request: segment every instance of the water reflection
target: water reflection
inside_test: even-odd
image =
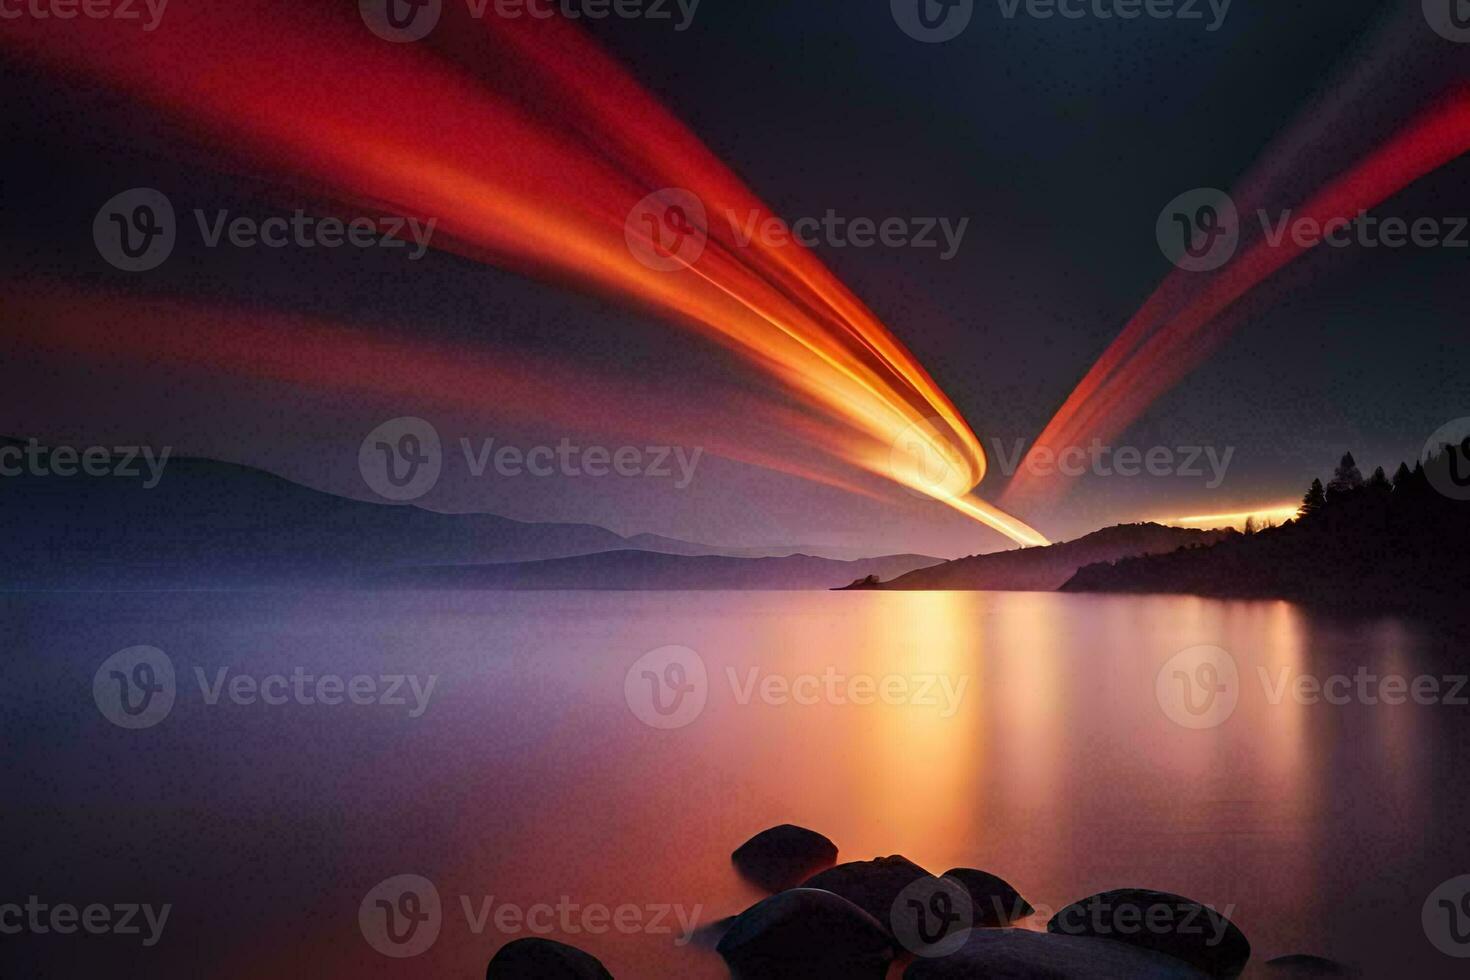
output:
[[[1463,781],[1446,778],[1468,747],[1462,708],[1304,703],[1281,683],[1364,669],[1407,676],[1433,670],[1417,632],[1401,623],[1347,624],[1281,603],[1224,603],[1188,598],[956,593],[582,595],[441,593],[280,598],[219,595],[24,598],[12,604],[24,637],[47,637],[46,650],[21,648],[2,669],[37,694],[24,751],[0,765],[27,852],[11,863],[16,882],[81,895],[100,877],[176,898],[188,938],[121,966],[230,976],[232,962],[308,964],[318,977],[476,975],[508,935],[447,922],[435,947],[416,960],[390,964],[364,944],[353,919],[364,890],[394,873],[432,876],[457,917],[461,894],[526,904],[556,901],[702,904],[704,921],[737,912],[760,896],[729,868],[729,851],[756,830],[790,820],[836,839],[846,860],[901,852],[936,871],[964,864],[1007,876],[1041,909],[1120,885],[1149,885],[1229,906],[1262,957],[1303,950],[1433,976],[1413,897],[1470,862],[1458,819],[1467,801]],[[192,665],[373,672],[410,669],[440,675],[438,700],[416,723],[368,711],[208,709],[187,700],[143,742],[121,737],[75,703],[101,657],[141,636]],[[668,732],[644,725],[624,700],[624,672],[641,653],[670,643],[696,648],[709,670],[708,706],[689,726]],[[1201,643],[1225,648],[1239,665],[1239,704],[1223,724],[1199,730],[1178,726],[1157,701],[1158,671],[1178,651]],[[557,937],[589,949],[622,977],[723,977],[719,962],[662,934]],[[797,697],[794,683],[833,676],[838,696]],[[890,677],[907,696],[885,704],[881,686]]]

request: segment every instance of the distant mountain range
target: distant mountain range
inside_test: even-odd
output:
[[[791,553],[789,549],[728,549],[649,534],[626,537],[592,524],[528,523],[489,514],[441,514],[410,505],[366,502],[318,491],[248,466],[195,458],[169,458],[154,486],[143,458],[132,461],[138,476],[40,475],[23,466],[21,474],[0,476],[0,588],[143,588],[236,587],[285,582],[347,584],[371,580],[421,584],[430,579],[478,576],[483,588],[502,588],[519,574],[528,582],[567,581],[566,588],[594,588],[597,575],[623,576],[623,587],[609,579],[604,588],[824,588],[870,570],[891,576],[939,559],[906,555],[862,565]],[[599,555],[600,561],[555,565],[549,561]],[[662,562],[626,561],[617,554],[676,559]],[[112,471],[124,457],[110,456],[105,468]],[[679,559],[721,558],[682,566]],[[25,446],[18,440],[0,438],[0,446]],[[5,469],[17,469],[11,453]],[[503,563],[500,573],[485,569]]]
[[[944,591],[984,590],[995,591],[1056,591],[1083,567],[1095,563],[1116,561],[1124,558],[1165,553],[1213,544],[1237,532],[1226,530],[1199,530],[1144,523],[1108,527],[1069,542],[1039,547],[977,555],[923,567],[886,582],[855,581],[848,589]]]
[[[625,550],[541,561],[495,564],[401,568],[370,579],[374,582],[403,587],[520,590],[751,590],[822,590],[856,575],[899,576],[940,560],[932,557],[908,554],[844,561],[805,555],[758,558],[719,556],[685,556]]]

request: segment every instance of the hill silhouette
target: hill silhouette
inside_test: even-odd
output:
[[[27,469],[0,477],[0,538],[5,542],[0,571],[0,589],[222,588],[277,583],[352,583],[392,569],[530,562],[616,552],[692,557],[716,555],[749,560],[789,554],[789,549],[727,549],[650,534],[626,537],[592,524],[523,522],[488,513],[445,514],[412,505],[364,501],[319,491],[249,466],[200,458],[172,457],[153,475],[139,458],[127,464],[137,475],[56,475]],[[849,566],[833,560],[829,576],[814,586],[824,588],[841,579]],[[105,468],[110,472],[126,458],[108,453]],[[0,446],[25,447],[21,440],[0,437]],[[876,565],[892,575],[900,566]]]
[[[970,556],[917,569],[886,582],[867,579],[856,581],[845,588],[855,590],[931,590],[1054,591],[1068,581],[1080,568],[1088,564],[1211,544],[1235,532],[1179,528],[1150,523],[1109,526],[1072,541],[1045,546]]]
[[[1402,463],[1391,480],[1380,468],[1364,480],[1351,454],[1345,455],[1326,487],[1316,479],[1305,495],[1298,518],[1283,525],[1227,537],[1209,547],[1089,565],[1080,570],[1062,589],[1080,592],[1183,593],[1214,597],[1287,599],[1308,604],[1365,610],[1400,611],[1438,617],[1462,612],[1470,579],[1470,503],[1440,491],[1465,468],[1458,447],[1448,447],[1412,469]]]

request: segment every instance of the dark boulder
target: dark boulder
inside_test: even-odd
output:
[[[835,864],[838,852],[836,845],[823,835],[795,825],[784,824],[763,831],[748,840],[733,852],[732,861],[740,873],[749,880],[770,892],[776,892],[797,886],[814,874]]]
[[[993,927],[1004,926],[1034,913],[1034,908],[1006,881],[985,871],[966,868],[957,868],[946,871],[943,877],[955,880],[967,891],[971,898],[973,913],[973,925],[980,927]]]
[[[1129,945],[1010,928],[973,929],[962,948],[944,957],[915,959],[903,975],[905,980],[1096,980],[1207,980],[1204,973],[1175,958]]]
[[[1360,976],[1357,971],[1343,964],[1319,956],[1304,954],[1292,954],[1273,958],[1265,963],[1270,977],[1286,979],[1287,978],[1325,978],[1334,977],[1343,978]]]
[[[820,873],[804,882],[802,887],[827,890],[842,897],[859,907],[888,928],[894,904],[903,890],[920,878],[930,877],[929,872],[904,857],[895,855],[866,861],[841,864]]]
[[[598,959],[572,946],[540,938],[523,938],[511,942],[502,947],[491,960],[486,971],[486,980],[612,980],[611,975]]]
[[[1242,972],[1250,955],[1250,944],[1240,930],[1224,916],[1195,901],[1177,895],[1145,889],[1118,889],[1094,895],[1059,910],[1048,923],[1049,932],[1077,937],[1100,938],[1136,946],[1177,957],[1219,980],[1232,980]]]
[[[886,929],[863,910],[832,893],[810,888],[796,888],[773,895],[740,914],[716,947],[737,980],[883,980],[893,955],[892,941]]]

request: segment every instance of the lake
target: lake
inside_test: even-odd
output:
[[[1384,976],[1462,976],[1429,936],[1420,912],[1438,885],[1470,871],[1465,762],[1470,741],[1461,644],[1392,619],[1340,620],[1282,603],[1024,593],[752,593],[199,592],[5,595],[3,779],[7,872],[0,902],[101,907],[94,935],[27,932],[0,947],[20,975],[74,977],[103,965],[110,975],[480,977],[492,952],[514,937],[547,934],[594,952],[618,978],[728,976],[718,957],[686,937],[687,927],[736,913],[762,896],[732,872],[729,853],[750,835],[778,822],[800,823],[832,837],[846,861],[902,853],[935,872],[966,865],[1000,873],[1043,913],[1106,888],[1147,885],[1226,908],[1254,945],[1252,975],[1267,958],[1298,951],[1328,955]]]

